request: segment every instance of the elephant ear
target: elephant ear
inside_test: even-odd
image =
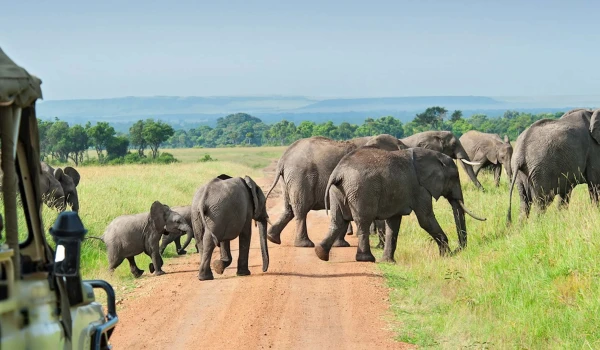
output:
[[[596,142],[600,144],[600,109],[596,109],[593,113],[590,122],[590,132],[592,137]]]
[[[497,148],[492,148],[485,156],[490,162],[494,164],[498,164],[498,152]]]
[[[154,201],[152,205],[150,211],[149,218],[150,222],[154,227],[157,232],[162,232],[165,226],[166,222],[166,217],[169,210],[170,210],[168,206],[164,205],[158,201]]]
[[[217,179],[224,180],[231,179],[232,177],[226,174],[222,174],[216,177],[219,178]]]
[[[422,186],[437,200],[442,194],[444,190],[446,179],[445,175],[447,166],[444,162],[443,157],[449,157],[439,152],[417,148],[411,149],[413,161],[413,165],[415,169],[419,183]]]
[[[54,171],[54,176],[58,181],[62,181],[61,180],[64,174],[63,170],[60,168],[56,168]]]
[[[259,208],[259,202],[258,195],[257,190],[258,192],[258,187],[254,181],[249,177],[245,175],[244,180],[245,182],[247,187],[249,188],[252,195],[254,208],[254,219],[256,220],[259,216],[259,214],[262,209],[263,208]]]
[[[64,173],[72,178],[76,187],[77,187],[80,181],[80,175],[78,171],[72,167],[69,166],[64,168]]]

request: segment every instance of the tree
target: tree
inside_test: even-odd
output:
[[[91,143],[94,147],[98,155],[98,159],[101,163],[104,158],[102,152],[106,147],[107,145],[114,137],[116,133],[115,129],[106,122],[98,122],[95,126],[91,127],[91,125],[87,130],[88,135],[90,139]]]
[[[165,123],[161,121],[155,121],[152,119],[148,119],[145,123],[143,130],[143,138],[151,148],[153,160],[158,154],[158,150],[161,144],[165,142],[170,137],[174,134],[174,129],[170,125]]]
[[[71,158],[77,167],[81,161],[82,163],[84,152],[89,148],[89,137],[84,127],[78,124],[77,124],[69,128],[68,133],[67,149],[70,160]]]
[[[70,150],[69,139],[69,126],[67,122],[61,121],[57,118],[56,118],[47,131],[47,141],[48,149],[51,154],[53,158],[57,159],[61,162],[67,162]]]
[[[426,109],[423,113],[417,114],[414,121],[419,125],[426,126],[436,129],[440,126],[443,120],[446,115],[447,111],[444,107],[435,106],[434,107],[430,107]]]
[[[130,144],[137,148],[140,157],[145,157],[144,152],[147,146],[147,143],[143,136],[144,122],[143,120],[139,120],[129,128],[130,140]]]
[[[54,122],[50,121],[46,121],[39,119],[38,120],[39,141],[40,143],[40,160],[44,161],[47,156],[49,155],[50,151],[50,145],[48,141],[48,131]]]
[[[107,159],[113,159],[123,157],[128,154],[128,149],[130,141],[126,136],[116,136],[111,139],[106,146],[107,155]]]
[[[452,114],[450,120],[453,123],[458,121],[462,119],[463,114],[461,110],[455,110]]]

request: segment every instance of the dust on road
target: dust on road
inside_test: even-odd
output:
[[[254,226],[249,264],[252,276],[236,277],[238,241],[231,242],[234,261],[221,276],[215,273],[215,281],[198,281],[199,254],[195,254],[166,260],[164,269],[167,274],[157,277],[146,274],[139,279],[139,288],[126,296],[118,306],[119,322],[110,341],[115,349],[334,349],[402,349],[410,346],[393,340],[391,313],[388,309],[388,292],[383,279],[375,264],[355,262],[356,236],[347,236],[352,248],[332,248],[329,263],[317,259],[313,248],[294,248],[295,222],[291,221],[283,232],[281,246],[269,243],[270,264],[268,272],[263,274],[258,232]],[[307,221],[309,235],[314,242],[319,242],[328,231],[329,221],[324,211],[309,213]],[[272,221],[279,217],[282,207],[279,186],[269,197],[267,208]],[[255,180],[265,191],[270,185],[273,178],[274,165],[267,169],[265,178]],[[215,249],[213,259],[218,257],[219,250]]]

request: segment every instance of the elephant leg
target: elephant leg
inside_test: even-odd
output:
[[[230,249],[230,241],[224,241],[220,243],[220,250],[221,258],[213,261],[212,266],[215,271],[219,274],[223,274],[224,270],[232,263],[232,257]]]
[[[371,262],[375,262],[375,258],[371,252],[370,248],[369,235],[369,228],[372,221],[365,223],[361,221],[355,221],[357,228],[358,244],[356,256],[356,261]]]
[[[159,251],[161,255],[163,255],[166,248],[170,243],[174,241],[173,236],[175,234],[171,233],[167,234],[169,235],[163,235],[162,237],[160,246]]]
[[[382,260],[384,262],[389,262],[396,263],[394,257],[397,244],[397,239],[401,222],[402,216],[397,217],[389,219],[385,221],[385,237],[384,250]]]
[[[520,200],[520,215],[523,217],[528,218],[530,214],[531,208],[531,206],[533,202],[532,198],[529,192],[525,187],[525,186],[522,182],[517,180],[517,183],[516,183],[519,194]]]
[[[188,252],[184,249],[182,249],[181,242],[181,236],[178,236],[174,241],[176,248],[177,254],[180,255],[184,255]]]
[[[268,240],[276,244],[281,244],[280,234],[287,225],[294,217],[294,213],[290,204],[286,202],[285,205],[285,209],[283,213],[273,225],[269,228],[267,236]]]
[[[353,235],[353,228],[351,222],[349,222],[348,225],[347,232],[346,230],[346,235]]]
[[[438,244],[440,255],[443,256],[447,255],[450,251],[448,243],[448,239],[446,235],[443,231],[436,219],[431,206],[431,202],[427,207],[414,210],[415,214],[417,217],[419,224],[436,242]]]
[[[315,248],[316,255],[322,260],[327,261],[329,260],[329,253],[335,241],[339,239],[340,236],[344,237],[347,227],[351,221],[344,219],[340,209],[336,206],[332,206],[331,211],[331,218],[329,230],[328,234],[324,238]]]
[[[210,232],[205,232],[202,236],[202,240],[197,240],[197,245],[199,245],[200,254],[200,265],[198,279],[201,280],[210,280],[214,279],[214,277],[210,267],[210,261],[215,245]]]
[[[296,230],[296,237],[294,245],[296,247],[315,247],[314,243],[309,239],[307,232],[306,217],[307,219],[307,212],[305,213],[301,213],[298,215],[296,215],[296,223],[297,221]]]
[[[130,256],[132,257],[127,257],[127,259],[129,263],[131,272],[135,278],[139,278],[143,273],[144,271],[139,269],[136,264],[134,257],[135,256]]]
[[[350,221],[348,223],[348,229],[350,232],[349,234],[348,231],[344,230],[345,231],[347,231],[343,234],[339,235],[336,239],[333,244],[333,247],[350,247],[349,241],[348,243],[345,239],[345,237],[346,235],[353,234],[352,229],[352,225]]]
[[[497,165],[495,166],[494,167],[494,176],[495,186],[498,187],[499,187],[501,174],[502,167],[501,165]]]
[[[110,252],[108,252],[109,260],[109,272],[112,274],[117,267],[123,262],[124,258],[118,257],[114,258],[113,256],[115,256]]]
[[[251,233],[252,233],[250,223],[243,230],[239,237],[239,249],[238,260],[237,275],[240,276],[250,275],[251,274],[248,267],[249,252],[251,239]]]
[[[163,260],[161,256],[158,248],[152,250],[149,254],[147,253],[151,258],[152,262],[149,265],[149,269],[150,273],[155,273],[156,276],[162,275],[166,273],[162,270],[163,262]]]

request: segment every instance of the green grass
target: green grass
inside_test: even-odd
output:
[[[531,349],[600,348],[600,342],[600,254],[600,247],[598,243],[600,212],[590,203],[586,186],[577,186],[569,210],[559,211],[554,204],[544,215],[535,210],[527,221],[518,221],[519,200],[515,190],[513,200],[513,225],[507,228],[506,217],[508,202],[508,183],[505,178],[498,189],[494,188],[491,174],[479,175],[487,193],[479,193],[470,182],[464,185],[465,205],[474,213],[487,217],[486,223],[467,218],[468,248],[454,257],[440,258],[437,246],[419,226],[413,214],[403,219],[395,257],[397,264],[378,264],[385,276],[391,293],[391,308],[399,324],[396,330],[398,340],[416,344],[428,348],[518,348]],[[437,218],[454,248],[458,243],[450,206],[444,198],[433,205]],[[467,179],[462,172],[461,179]]]

